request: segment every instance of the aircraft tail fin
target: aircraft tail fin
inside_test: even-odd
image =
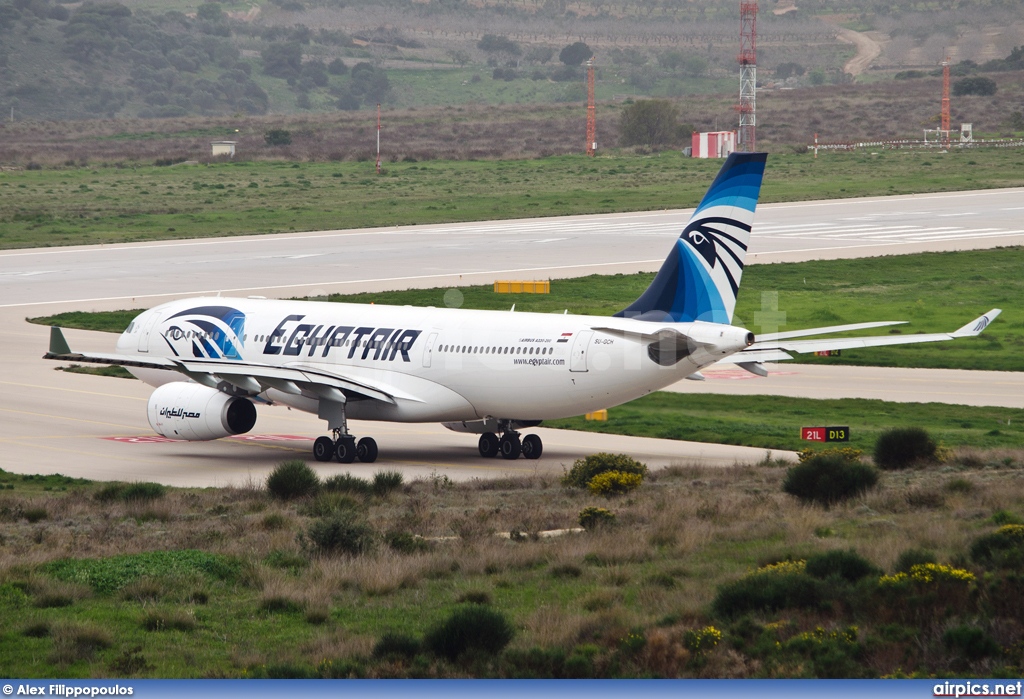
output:
[[[767,156],[763,153],[737,153],[729,156],[650,286],[636,301],[615,316],[662,322],[685,322],[697,320],[731,324]]]

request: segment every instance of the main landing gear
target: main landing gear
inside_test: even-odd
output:
[[[480,456],[491,458],[496,457],[500,454],[504,459],[513,460],[521,455],[528,459],[539,459],[543,450],[542,440],[535,434],[529,434],[521,438],[518,432],[510,429],[505,429],[500,438],[494,432],[487,432],[481,435],[478,445]]]
[[[319,437],[314,441],[313,454],[316,461],[325,462],[335,459],[340,463],[352,463],[357,460],[364,463],[373,463],[378,457],[378,445],[372,437],[364,437],[356,441],[355,437],[350,435],[337,435],[336,440],[326,436]]]
[[[348,431],[345,407],[347,402],[345,396],[335,389],[326,390],[319,403],[318,417],[326,420],[333,433],[333,438],[325,436],[317,438],[314,443],[313,454],[317,461],[326,462],[334,458],[340,463],[347,464],[352,463],[357,459],[364,463],[373,463],[378,457],[378,448],[374,439],[367,437],[357,440]]]

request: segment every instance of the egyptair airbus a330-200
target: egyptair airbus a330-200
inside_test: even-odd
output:
[[[995,308],[952,333],[843,338],[796,339],[895,324],[890,320],[762,335],[731,325],[766,160],[763,153],[735,153],[730,155],[648,289],[633,304],[611,317],[216,297],[172,301],[139,314],[120,337],[114,354],[72,353],[59,328],[52,328],[47,359],[120,365],[156,389],[148,401],[148,420],[158,435],[177,440],[210,440],[248,432],[257,420],[257,405],[287,405],[325,419],[332,435],[316,438],[312,451],[317,461],[374,462],[379,449],[371,436],[358,439],[349,432],[348,419],[406,422],[440,422],[457,431],[479,434],[480,455],[538,459],[543,449],[539,435],[519,433],[545,420],[577,415],[621,404],[686,378],[700,378],[700,369],[725,359],[759,375],[766,375],[762,362],[790,359],[790,353],[939,341],[978,335],[1001,312]]]

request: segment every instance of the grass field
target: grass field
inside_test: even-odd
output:
[[[721,164],[716,161],[685,158],[676,152],[648,155],[565,156],[513,161],[440,161],[387,163],[382,177],[375,175],[373,161],[328,163],[244,162],[168,167],[143,166],[51,169],[0,172],[0,248],[65,245],[464,221],[689,207],[697,205]],[[761,198],[768,202],[1019,186],[1024,184],[1024,152],[1009,149],[970,152],[932,153],[830,154],[815,160],[808,154],[771,156]]]
[[[441,475],[407,484],[385,495],[360,494],[353,488],[282,502],[261,488],[190,490],[94,483],[57,476],[21,476],[0,471],[0,617],[0,650],[6,675],[22,677],[874,677],[896,673],[1019,676],[1020,612],[1013,575],[967,555],[973,542],[1024,515],[1020,452],[965,452],[939,468],[883,473],[879,486],[865,495],[827,509],[804,505],[780,491],[785,470],[767,464],[720,469],[672,468],[655,473],[631,495],[606,499],[541,477],[453,484]],[[766,563],[806,559],[835,550],[854,550],[876,568],[858,582],[797,579],[803,596],[744,612],[750,600],[721,601],[723,591]],[[469,652],[446,660],[423,639],[456,609],[490,609],[510,621],[514,635],[505,650]],[[894,589],[878,576],[905,564],[907,554],[967,568],[971,581]],[[366,548],[351,555],[310,547],[315,527],[338,520],[356,523]],[[618,524],[557,538],[538,538],[537,531],[574,527],[585,507],[607,508]],[[971,660],[944,633],[966,624],[991,641]],[[709,638],[704,648],[693,639],[702,632]],[[512,541],[498,532],[520,532]]]
[[[850,446],[871,453],[879,434],[896,426],[923,426],[939,441],[950,447],[1005,448],[1024,448],[1024,410],[994,407],[976,407],[935,403],[900,403],[861,399],[817,400],[776,396],[729,396],[657,392],[609,410],[608,422],[588,421],[581,417],[544,422],[548,427],[637,436],[741,445],[777,449],[801,450],[809,443],[800,440],[800,427],[841,425],[850,427]]]

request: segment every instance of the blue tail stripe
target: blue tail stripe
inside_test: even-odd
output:
[[[763,153],[733,153],[728,158],[653,281],[639,298],[616,316],[637,318],[657,322],[687,322],[697,320],[729,324],[743,268],[743,259],[759,194],[767,156]],[[733,211],[701,213],[714,207],[734,207]]]
[[[738,206],[750,211],[754,211],[757,201],[763,174],[764,162],[746,164],[741,168],[745,171],[731,174],[720,181],[716,181],[702,200],[696,211],[699,212],[711,206]]]

